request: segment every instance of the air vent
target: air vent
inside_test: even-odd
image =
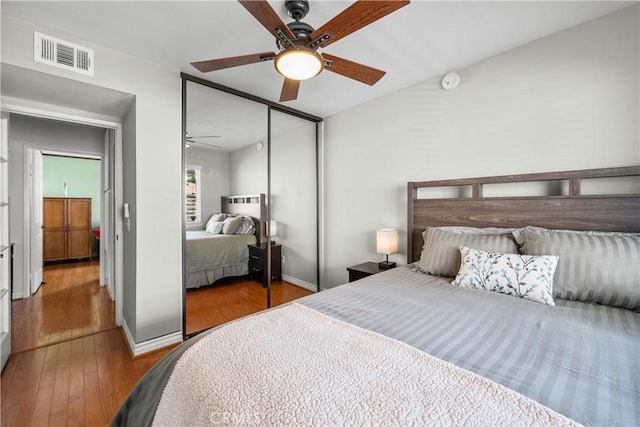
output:
[[[34,32],[34,61],[43,63],[87,75],[94,76],[94,54],[93,50],[70,42],[36,32]]]

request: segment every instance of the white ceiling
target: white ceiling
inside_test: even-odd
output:
[[[298,100],[285,105],[323,117],[328,116],[406,87],[465,67],[480,60],[636,3],[609,1],[526,2],[514,1],[414,1],[410,5],[327,47],[326,52],[387,71],[386,76],[373,88],[327,71],[301,84]],[[32,22],[105,46],[274,101],[278,100],[283,79],[273,68],[272,63],[261,63],[202,74],[188,64],[193,61],[276,50],[273,37],[236,1],[121,2],[72,1],[68,2],[6,1],[1,2],[2,13]],[[350,5],[351,1],[312,1],[310,14],[303,20],[316,28]],[[286,23],[290,21],[283,10],[284,0],[270,2]]]

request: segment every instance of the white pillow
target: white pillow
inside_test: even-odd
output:
[[[210,224],[214,222],[222,222],[226,219],[227,215],[224,213],[215,213],[209,218],[205,226],[205,230],[209,229]]]
[[[224,222],[223,221],[219,222],[209,221],[205,230],[207,232],[213,234],[222,234]]]
[[[493,291],[550,305],[555,306],[552,296],[553,277],[559,257],[554,255],[541,255],[537,256],[513,254],[493,253],[461,246],[460,250],[462,262],[459,272],[452,284],[458,286]]]

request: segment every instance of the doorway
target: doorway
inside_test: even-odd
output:
[[[100,287],[100,268],[101,260],[99,246],[101,215],[101,185],[102,167],[101,156],[82,156],[61,151],[40,150],[28,148],[28,163],[29,201],[31,205],[30,221],[31,255],[29,262],[31,293],[29,297],[13,301],[12,305],[13,321],[13,353],[115,328],[114,305],[106,287]],[[85,138],[94,135],[96,145],[101,144],[101,129],[90,129]]]
[[[51,115],[46,112],[29,109],[15,108],[9,115],[9,144],[11,148],[10,190],[16,203],[11,204],[10,229],[17,256],[13,271],[13,308],[21,307],[12,314],[14,332],[30,336],[12,337],[15,344],[19,337],[24,342],[12,351],[20,351],[28,347],[40,346],[116,327],[121,323],[122,248],[116,237],[122,226],[115,209],[122,197],[121,136],[120,124],[64,114]],[[43,192],[42,179],[42,154],[47,159],[85,160],[93,163],[94,175],[92,180],[97,181],[97,187],[89,199],[97,199],[87,228],[90,235],[88,252],[80,253],[71,251],[66,258],[80,260],[72,263],[60,259],[43,270],[42,229],[43,196],[52,196],[61,199],[77,199],[75,190],[82,185],[82,178],[72,178],[78,166],[58,165],[59,182],[53,183],[59,193]],[[64,302],[60,297],[72,291],[76,285],[84,286],[83,292],[73,296],[79,298],[70,303]],[[51,317],[59,319],[57,332],[51,329]],[[41,276],[47,284],[50,292],[43,292]],[[55,299],[42,299],[50,293]]]

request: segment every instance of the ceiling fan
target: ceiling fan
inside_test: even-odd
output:
[[[298,94],[300,81],[314,77],[324,69],[372,86],[383,77],[386,72],[361,64],[325,53],[319,54],[317,50],[339,40],[408,4],[410,0],[359,0],[317,29],[301,21],[309,11],[309,0],[285,0],[286,13],[296,21],[285,24],[266,0],[238,0],[267,30],[275,36],[279,53],[268,52],[194,62],[190,64],[203,73],[243,65],[274,60],[276,69],[285,79],[280,97],[280,102],[295,100]]]
[[[185,140],[187,147],[191,144],[202,145],[207,146],[213,148],[221,149],[224,147],[213,144],[208,143],[206,142],[196,140],[198,139],[219,138],[222,136],[220,135],[208,135],[194,136],[190,136],[188,132],[187,131],[185,138]]]

